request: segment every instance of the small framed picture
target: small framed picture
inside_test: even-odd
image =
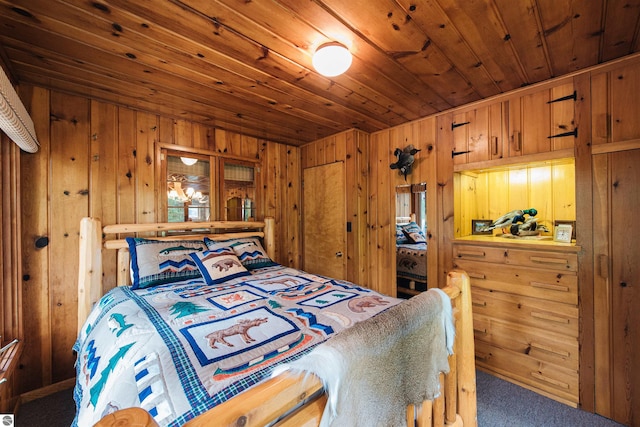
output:
[[[493,221],[489,219],[476,219],[472,220],[472,235],[490,235],[492,234],[492,230],[484,231],[482,230],[486,227],[492,224]]]
[[[563,224],[567,224],[572,226],[572,233],[571,237],[574,241],[576,238],[576,221],[572,220],[555,220],[554,223],[554,229],[559,225]]]
[[[572,238],[572,232],[573,226],[570,224],[559,224],[554,227],[554,241],[568,243],[570,243]]]

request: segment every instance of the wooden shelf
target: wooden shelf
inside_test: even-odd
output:
[[[8,380],[11,376],[18,365],[23,348],[23,341],[19,341],[3,353],[0,358],[0,384]]]

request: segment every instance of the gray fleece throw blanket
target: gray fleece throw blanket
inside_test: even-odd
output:
[[[395,306],[374,317],[358,323],[321,344],[309,353],[298,360],[278,368],[274,375],[288,369],[294,372],[310,372],[316,374],[322,381],[329,398],[321,420],[321,426],[382,426],[389,427],[406,425],[406,408],[408,404],[418,404],[425,400],[431,400],[440,394],[439,372],[449,372],[448,355],[452,354],[455,330],[450,299],[442,290],[433,288]]]

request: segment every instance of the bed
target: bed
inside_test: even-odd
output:
[[[346,282],[310,274],[274,263],[273,219],[268,218],[263,222],[232,222],[120,225],[102,226],[98,219],[84,218],[80,228],[80,257],[78,301],[77,381],[74,397],[79,408],[73,425],[116,425],[129,417],[139,418],[141,412],[147,421],[139,425],[185,425],[189,426],[222,425],[318,425],[326,400],[322,382],[312,376],[286,373],[270,378],[273,365],[296,360],[328,337],[401,303],[401,301]],[[456,317],[456,336],[453,355],[449,357],[450,373],[440,377],[442,393],[438,398],[407,409],[407,422],[416,425],[476,425],[475,372],[469,279],[463,272],[452,271],[443,289],[450,298]],[[246,257],[236,256],[239,261],[248,261],[249,274],[231,274],[221,279],[206,276],[164,283],[133,289],[131,283],[140,285],[142,276],[153,277],[135,266],[149,239],[168,246],[162,251],[175,254],[186,251],[186,241],[201,242],[207,242],[192,259],[205,259],[218,249],[224,253],[228,244],[259,239],[262,252],[240,250]],[[117,275],[117,287],[102,295],[104,271]],[[103,252],[116,250],[117,256],[104,256],[117,267],[103,266]],[[237,360],[236,347],[244,346],[250,349]],[[276,333],[263,331],[267,324],[276,326]],[[134,239],[130,236],[151,234],[155,236]],[[231,265],[223,255],[224,266]],[[323,314],[324,305],[332,309]],[[195,365],[206,368],[201,373]],[[206,229],[206,234],[193,234]]]
[[[424,234],[415,221],[415,213],[408,217],[396,217],[396,274],[398,281],[398,292],[410,295],[427,289],[427,262],[426,258],[427,250],[427,242]]]

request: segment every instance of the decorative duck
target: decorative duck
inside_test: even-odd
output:
[[[510,233],[515,236],[538,235],[541,230],[547,232],[549,231],[547,227],[541,224],[538,224],[538,218],[530,216],[522,223],[515,223],[511,225],[510,229]]]
[[[412,145],[408,145],[402,150],[398,148],[395,149],[394,154],[398,160],[394,163],[390,164],[390,169],[398,169],[400,173],[404,176],[406,182],[407,175],[411,173],[412,166],[415,160],[414,155],[421,150],[417,149]]]
[[[483,228],[482,231],[489,231],[497,228],[502,229],[506,228],[510,229],[512,225],[517,224],[520,222],[525,222],[525,218],[524,215],[529,215],[533,218],[537,214],[537,210],[533,208],[529,209],[521,210],[514,210],[503,215],[494,221],[489,225]]]

